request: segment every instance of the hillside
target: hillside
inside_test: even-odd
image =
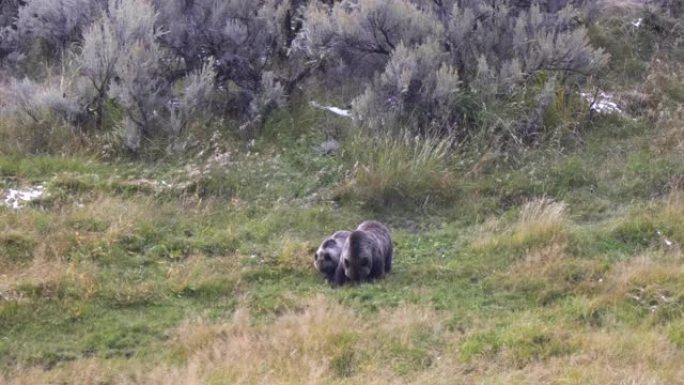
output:
[[[371,126],[319,107],[323,105],[345,107],[358,86],[334,79],[310,80],[282,106],[269,105],[258,117],[210,119],[194,112],[179,136],[147,132],[138,126],[138,148],[130,148],[112,127],[137,115],[116,95],[88,107],[104,112],[81,126],[38,108],[19,108],[39,115],[0,112],[0,187],[6,204],[0,207],[0,384],[497,384],[684,384],[684,77],[684,26],[675,1],[657,9],[612,2],[586,23],[590,43],[604,48],[610,59],[588,77],[556,76],[547,69],[529,75],[510,98],[464,92],[456,100],[458,116],[422,110],[403,116],[385,115]],[[333,289],[313,268],[313,253],[325,236],[370,218],[388,223],[395,243],[394,271],[382,281]],[[388,88],[387,74],[373,78],[377,88],[353,100],[354,114],[377,101]],[[416,104],[441,103],[439,81],[431,94]],[[404,123],[407,129],[377,134],[387,121]],[[482,80],[458,75],[476,91]],[[44,73],[45,84],[57,79]],[[7,95],[0,107],[11,104]]]

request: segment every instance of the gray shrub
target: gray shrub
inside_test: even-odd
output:
[[[101,7],[99,1],[85,0],[27,0],[25,5],[19,8],[16,24],[18,36],[24,46],[37,41],[45,43],[48,49],[57,53],[63,52],[70,44],[79,40],[83,30],[99,14]]]
[[[224,1],[198,0],[190,2],[183,0],[158,0],[159,18],[158,24],[166,31],[160,38],[162,45],[170,50],[178,58],[174,76],[181,76],[199,70],[208,63],[212,65],[226,98],[230,103],[227,109],[234,114],[249,120],[265,112],[260,109],[271,105],[266,99],[277,101],[280,96],[275,96],[282,88],[287,79],[282,80],[273,71],[288,66],[276,66],[276,62],[284,60],[288,46],[290,30],[286,26],[293,16],[293,5],[288,1],[275,0],[255,1],[231,0]]]
[[[582,15],[567,1],[544,2],[488,0],[437,0],[430,2],[402,0],[380,1],[344,0],[331,6],[310,3],[305,13],[305,22],[295,45],[313,60],[324,60],[329,57],[340,58],[342,63],[355,66],[364,65],[366,74],[371,78],[370,85],[354,102],[356,117],[367,126],[382,131],[406,125],[419,132],[435,132],[451,135],[465,130],[457,123],[474,110],[466,110],[458,104],[465,94],[475,100],[480,109],[487,105],[514,96],[524,82],[541,72],[560,78],[574,74],[582,76],[592,74],[604,64],[607,58],[603,51],[590,46],[584,27],[578,21]],[[371,56],[374,60],[358,60],[365,56]]]
[[[88,80],[81,90],[83,102],[95,115],[99,126],[101,126],[104,103],[110,98],[116,101],[126,114],[124,131],[130,133],[136,129],[140,132],[133,136],[149,136],[157,134],[162,124],[166,100],[169,96],[169,85],[164,76],[161,62],[164,54],[157,41],[161,33],[155,25],[157,14],[152,4],[144,0],[111,0],[108,9],[84,33],[82,46],[77,61],[82,75]]]
[[[320,2],[310,2],[303,12],[304,24],[295,41],[295,48],[308,54],[311,58],[326,62],[327,66],[334,66],[338,63],[348,66],[358,74],[368,75],[374,73],[386,63],[394,50],[401,44],[411,47],[421,44],[441,33],[442,26],[432,15],[406,0],[378,0],[352,1],[344,0],[331,6]]]
[[[37,111],[47,111],[87,130],[115,130],[127,148],[138,151],[150,138],[175,139],[186,136],[190,130],[208,124],[213,117],[227,117],[253,133],[273,110],[284,107],[295,93],[306,98],[310,86],[339,85],[353,108],[353,116],[364,128],[380,133],[409,130],[414,134],[436,134],[460,138],[486,125],[479,120],[495,114],[494,120],[505,120],[517,138],[534,137],[544,128],[544,112],[567,79],[592,75],[607,61],[603,52],[590,46],[585,29],[584,0],[192,0],[7,0],[0,2],[0,75],[5,78],[15,77],[5,95],[15,112],[41,119]]]
[[[54,115],[65,120],[73,120],[75,116],[79,113],[79,106],[67,97],[64,91],[59,85],[49,84],[39,84],[27,78],[19,80],[13,78],[7,87],[2,89],[3,93],[0,93],[7,102],[0,112],[7,114],[17,114],[23,118],[28,118],[35,123],[40,123]]]

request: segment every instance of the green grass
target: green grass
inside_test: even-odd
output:
[[[587,145],[561,151],[554,147],[541,147],[510,163],[504,162],[471,174],[467,159],[442,154],[433,147],[416,150],[401,141],[388,158],[365,157],[363,176],[349,159],[368,150],[357,140],[348,140],[343,155],[322,157],[313,148],[320,136],[297,132],[292,142],[280,131],[276,138],[256,143],[254,152],[236,147],[228,163],[217,166],[193,160],[189,168],[180,163],[149,165],[49,157],[0,157],[0,167],[13,184],[45,183],[49,195],[20,211],[0,208],[0,225],[5,228],[0,243],[8,280],[0,289],[0,365],[5,376],[33,376],[20,368],[35,367],[66,375],[83,360],[95,360],[97,366],[125,362],[143,365],[184,365],[209,347],[181,325],[201,316],[208,334],[229,342],[233,331],[216,332],[213,328],[247,328],[246,334],[265,345],[266,362],[277,362],[282,340],[299,346],[305,356],[324,358],[323,378],[354,381],[379,368],[409,381],[441,372],[440,359],[486,378],[489,361],[503,372],[545,365],[592,351],[592,334],[618,330],[624,333],[658,324],[661,335],[675,346],[681,345],[680,329],[684,306],[681,269],[667,268],[680,252],[663,246],[665,238],[677,246],[682,243],[682,199],[668,187],[668,180],[684,172],[684,162],[676,154],[655,156],[644,123],[605,117],[587,134]],[[396,248],[394,271],[385,281],[333,290],[312,268],[312,251],[327,234],[371,217],[386,221],[392,227]],[[317,330],[316,321],[308,319],[320,296],[347,322],[360,328],[352,332]],[[313,330],[281,334],[271,327],[294,317]],[[249,326],[232,326],[237,311],[249,312]],[[228,379],[218,365],[202,378]],[[388,176],[383,185],[375,184],[376,175]],[[436,197],[428,203],[416,197]]]

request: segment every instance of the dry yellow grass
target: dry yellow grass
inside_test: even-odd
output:
[[[166,272],[167,281],[173,291],[180,292],[187,288],[196,288],[206,284],[210,284],[214,282],[225,282],[229,280],[239,280],[239,260],[236,258],[211,258],[201,255],[191,255],[182,262],[170,264]]]
[[[117,197],[103,196],[87,204],[75,212],[75,216],[95,219],[100,218],[106,218],[110,221],[106,230],[104,239],[110,242],[117,239],[120,235],[132,230],[137,225],[144,221],[148,221],[155,218],[159,213],[159,209],[158,204],[152,201],[152,198],[129,200]]]
[[[255,321],[244,308],[238,309],[230,321],[214,323],[202,318],[190,318],[177,328],[167,346],[168,359],[163,362],[128,361],[124,360],[81,359],[48,371],[33,368],[2,379],[0,383],[10,385],[63,384],[210,384],[444,384],[463,383],[486,384],[681,384],[684,377],[683,352],[668,341],[659,330],[641,329],[629,332],[575,328],[568,330],[546,324],[540,318],[523,316],[507,329],[513,334],[521,330],[547,335],[576,347],[568,353],[528,362],[522,366],[516,365],[516,347],[504,348],[497,356],[484,356],[467,363],[459,358],[457,352],[462,337],[459,332],[448,331],[444,326],[445,317],[421,306],[403,305],[393,311],[382,311],[372,317],[358,315],[348,308],[326,302],[325,298],[317,297],[307,302],[304,308],[284,313],[272,324],[263,324]],[[396,372],[393,365],[400,356],[389,349],[386,341],[391,340],[406,348],[416,343],[415,332],[437,334],[443,343],[436,346],[429,365],[414,374]]]
[[[541,198],[527,202],[522,208],[519,221],[516,227],[516,232],[520,238],[524,238],[532,236],[543,236],[547,234],[554,234],[560,230],[567,223],[566,212],[566,204],[562,202],[557,202],[549,198]]]
[[[382,383],[386,384],[405,383],[407,379],[392,369],[397,360],[403,359],[399,351],[412,348],[416,341],[416,333],[441,335],[447,347],[458,339],[457,333],[447,331],[443,324],[445,317],[421,306],[404,305],[392,311],[381,311],[374,317],[365,317],[339,305],[328,303],[324,297],[320,296],[307,301],[305,307],[284,313],[273,323],[264,324],[254,320],[243,307],[236,310],[231,320],[223,323],[213,323],[201,318],[190,319],[179,325],[167,346],[168,358],[166,363],[136,363],[123,369],[123,362],[85,359],[70,363],[50,371],[33,369],[19,373],[13,379],[5,379],[6,383],[14,385],[25,384],[63,383],[93,384],[104,382],[116,384],[203,384],[216,383],[245,384],[275,384]],[[429,352],[434,367],[441,367],[442,352]]]
[[[674,189],[668,196],[663,209],[663,214],[668,222],[672,222],[677,224],[684,223],[684,190]]]
[[[90,298],[97,292],[97,285],[96,280],[97,268],[94,264],[87,262],[68,262],[62,259],[55,259],[47,260],[43,257],[37,257],[32,260],[29,266],[24,269],[16,269],[0,274],[0,300],[5,299],[22,300],[24,295],[19,288],[28,286],[40,288],[42,297],[51,297],[66,285],[72,286],[79,294],[81,298],[86,299]]]
[[[684,108],[681,104],[682,91],[677,89],[684,81],[684,63],[657,58],[649,63],[649,71],[643,86],[645,93],[650,96],[652,106],[647,111],[649,118],[656,123],[652,142],[654,151],[659,155],[680,153],[684,147]],[[673,98],[673,94],[679,95]]]
[[[522,259],[514,263],[509,270],[501,274],[497,277],[497,281],[507,286],[509,289],[516,290],[532,282],[542,279],[550,279],[557,278],[557,274],[558,270],[563,268],[563,264],[566,259],[565,250],[567,245],[563,242],[555,243],[533,250]]]
[[[564,384],[680,384],[684,383],[684,368],[681,364],[684,354],[667,340],[659,330],[649,329],[637,329],[628,333],[606,330],[585,332],[582,336],[583,349],[581,354],[571,356],[564,362],[549,362],[548,366],[558,366],[557,382]]]
[[[499,219],[494,218],[490,219],[483,224],[477,237],[472,244],[475,248],[482,249],[492,247],[498,247],[504,245],[508,247],[519,247],[528,244],[537,244],[542,247],[548,247],[556,243],[564,244],[570,223],[566,214],[566,204],[547,198],[540,198],[528,202],[522,208],[517,221],[510,226],[503,225]]]
[[[131,230],[142,222],[154,219],[159,214],[159,207],[144,199],[128,200],[118,197],[100,196],[79,205],[62,207],[57,211],[52,211],[48,217],[43,218],[38,211],[24,211],[20,212],[4,211],[0,216],[0,232],[5,233],[15,232],[35,242],[34,257],[43,257],[47,259],[60,258],[70,249],[80,245],[97,242],[103,242],[110,244],[116,240],[124,233]],[[106,229],[102,231],[94,231],[90,229],[78,229],[78,222],[95,221],[106,217]],[[42,229],[36,225],[40,222],[44,223]]]
[[[684,351],[678,349],[664,337],[660,330],[644,329],[631,330],[628,334],[621,330],[601,330],[573,328],[562,331],[562,325],[558,325],[554,328],[533,323],[526,326],[557,333],[557,337],[564,338],[572,345],[576,346],[573,353],[533,361],[522,367],[517,367],[506,361],[505,357],[511,353],[505,351],[499,356],[484,360],[476,361],[467,367],[451,361],[449,365],[439,366],[424,373],[416,383],[445,384],[461,383],[478,384],[574,384],[578,385],[671,384],[684,384],[684,367],[680,364],[684,358]],[[525,327],[525,322],[514,327]]]
[[[458,181],[450,167],[449,152],[452,142],[445,139],[415,137],[405,132],[401,137],[390,136],[381,138],[356,137],[347,150],[349,158],[355,162],[351,172],[335,193],[340,197],[346,197],[363,201],[371,205],[389,206],[407,202],[421,206],[451,202],[458,198]]]
[[[671,292],[673,288],[681,288],[684,281],[684,266],[678,261],[656,261],[652,256],[643,255],[621,263],[612,269],[606,278],[604,288],[600,298],[604,303],[612,305],[627,301],[635,306],[648,308],[653,312],[658,311],[660,306],[671,304],[674,300]]]
[[[296,269],[308,269],[312,264],[313,259],[312,256],[315,249],[312,243],[295,240],[290,238],[286,238],[282,241],[277,260],[281,266]]]
[[[490,217],[483,222],[479,227],[479,228],[471,242],[472,246],[478,248],[483,248],[492,241],[498,235],[502,232],[505,226],[502,220],[498,217]]]
[[[92,255],[97,255],[98,251],[104,252],[125,233],[130,231],[142,221],[154,219],[157,212],[151,204],[142,200],[130,201],[115,197],[99,196],[83,204],[64,207],[53,211],[47,216],[36,210],[25,209],[21,212],[5,210],[0,215],[0,232],[6,236],[22,240],[28,245],[22,255],[22,261],[7,260],[8,256],[0,256],[0,294],[6,299],[22,299],[23,295],[18,288],[33,287],[39,289],[41,296],[49,298],[68,286],[84,300],[91,298],[101,288],[96,281],[98,266],[92,261],[68,258],[69,253],[79,249],[90,250]],[[139,285],[130,286],[124,285],[115,290],[117,297],[123,301],[135,297],[144,297],[155,290],[148,281]],[[102,229],[90,228],[101,218],[108,219]]]
[[[302,306],[285,311],[273,323],[256,320],[243,306],[237,309],[231,319],[221,322],[193,316],[176,328],[161,355],[151,360],[143,358],[132,361],[120,359],[83,358],[48,371],[36,368],[18,371],[0,380],[3,385],[61,384],[225,384],[450,384],[457,383],[492,384],[679,384],[684,378],[684,352],[668,341],[660,328],[605,329],[549,323],[542,317],[533,313],[521,313],[504,330],[492,329],[504,341],[501,350],[494,355],[482,355],[466,361],[458,355],[459,347],[469,335],[446,327],[449,316],[419,305],[402,305],[392,310],[381,310],[374,314],[356,314],[353,309],[331,302],[322,296],[301,302]],[[655,267],[642,259],[627,263],[608,278],[618,287],[629,287],[629,282]],[[404,371],[401,365],[427,338],[430,347],[420,354],[420,371]],[[531,346],[539,335],[560,349],[556,353]],[[195,266],[206,266],[208,260],[194,256],[188,263],[189,271]],[[556,257],[537,255],[542,264],[556,261]]]

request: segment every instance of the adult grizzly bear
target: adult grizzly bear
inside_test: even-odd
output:
[[[382,278],[391,271],[393,247],[389,229],[383,224],[377,221],[364,221],[349,236],[343,246],[338,266],[334,276],[334,283],[341,286],[348,280],[354,282],[362,282]]]

